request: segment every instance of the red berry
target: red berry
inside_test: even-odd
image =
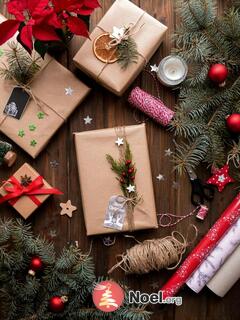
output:
[[[125,177],[126,177],[127,173],[126,175],[126,172],[122,172],[122,176]]]
[[[128,171],[129,174],[132,174],[134,172],[134,168],[130,168]]]
[[[121,185],[122,184],[125,182],[123,178],[121,178],[120,181]]]
[[[131,179],[133,182],[135,180],[135,176],[132,176]]]
[[[125,164],[128,166],[133,162],[130,160],[126,160]]]

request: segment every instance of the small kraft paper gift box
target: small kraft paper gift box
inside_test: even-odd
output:
[[[18,211],[23,218],[26,219],[52,194],[60,195],[63,193],[57,189],[52,187],[37,171],[28,164],[24,163],[0,188],[0,204],[7,202]]]
[[[151,16],[133,3],[127,0],[116,0],[91,34],[89,39],[86,40],[74,58],[74,61],[77,67],[92,77],[109,90],[120,97],[138,75],[160,45],[167,29],[167,27]]]
[[[87,235],[94,235],[137,230],[154,228],[158,227],[152,182],[152,178],[146,134],[145,124],[129,126],[119,128],[114,128],[74,133],[80,181],[82,197],[82,201]]]
[[[41,69],[37,72],[29,83],[27,93],[13,81],[4,79],[0,76],[0,130],[35,159],[47,144],[50,139],[76,108],[84,99],[91,89],[80,81],[69,71],[50,56],[46,55],[44,60],[40,60]],[[12,39],[0,47],[0,67],[7,63],[7,50],[9,50],[9,44],[16,40],[16,35]],[[0,22],[7,19],[0,15]],[[17,47],[22,47],[19,43]]]

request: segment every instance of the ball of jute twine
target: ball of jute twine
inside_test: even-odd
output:
[[[186,238],[178,231],[173,231],[171,235],[164,238],[147,240],[140,242],[136,245],[129,249],[124,254],[117,256],[120,261],[111,268],[108,272],[109,273],[113,272],[118,266],[128,274],[141,274],[148,273],[151,271],[157,271],[161,269],[165,268],[169,270],[176,268],[180,264],[182,257],[185,252],[187,247],[196,239],[197,235],[197,228],[193,225],[195,232],[194,240],[190,242],[187,240],[188,234]]]

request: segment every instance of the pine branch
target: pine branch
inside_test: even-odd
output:
[[[121,68],[125,70],[131,63],[137,63],[139,56],[136,43],[133,38],[129,37],[127,40],[123,40],[118,46],[117,48],[118,56],[118,62],[121,66]]]

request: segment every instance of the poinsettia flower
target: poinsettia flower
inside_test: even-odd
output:
[[[55,31],[55,29],[61,27],[56,14],[53,9],[48,6],[49,2],[48,0],[10,0],[7,4],[8,12],[15,16],[16,20],[8,20],[0,24],[0,45],[5,42],[15,34],[18,29],[19,31],[19,36],[22,43],[28,50],[30,53],[33,48],[33,37],[39,40],[44,41],[55,41],[60,40]]]
[[[59,17],[59,18],[63,24],[63,25],[67,26],[70,31],[74,34],[79,35],[86,37],[88,37],[88,28],[85,22],[79,17],[78,18],[78,14],[90,15],[93,11],[95,8],[99,6],[99,4],[97,0],[52,0],[52,4],[55,11]]]

